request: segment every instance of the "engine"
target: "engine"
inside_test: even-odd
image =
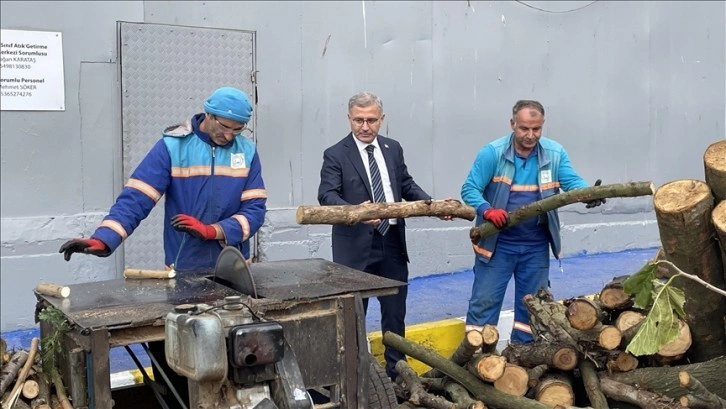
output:
[[[305,387],[294,354],[284,338],[283,327],[277,322],[265,321],[253,313],[240,296],[230,296],[214,305],[202,304],[177,306],[174,312],[167,314],[165,322],[165,354],[168,365],[177,373],[189,379],[189,407],[202,409],[311,409],[314,405]]]

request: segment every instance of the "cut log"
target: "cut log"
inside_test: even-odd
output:
[[[690,347],[692,343],[692,339],[689,326],[685,321],[679,320],[678,325],[678,336],[672,341],[664,345],[658,350],[657,355],[664,357],[672,357],[683,356]]]
[[[724,275],[726,281],[726,200],[722,200],[714,209],[712,213],[712,222],[716,232],[721,252],[722,263],[724,266]]]
[[[601,389],[606,396],[614,400],[635,405],[643,409],[680,409],[680,405],[671,398],[663,395],[651,392],[605,378],[600,380]]]
[[[581,335],[576,338],[579,343],[587,343],[592,345],[596,345],[601,348],[607,350],[613,350],[621,344],[622,334],[615,326],[598,324],[596,327],[585,331],[581,331]]]
[[[70,288],[66,286],[48,283],[38,283],[35,289],[35,292],[42,295],[50,296],[58,298],[67,298],[70,294]]]
[[[551,409],[547,405],[528,399],[510,395],[501,392],[492,386],[483,382],[463,368],[446,359],[433,350],[410,341],[394,333],[388,331],[383,334],[383,344],[393,348],[404,354],[432,367],[437,368],[467,389],[475,399],[479,400],[490,406],[500,409]]]
[[[646,316],[639,312],[630,310],[626,310],[621,312],[616,319],[614,323],[615,327],[619,329],[624,337],[626,331],[635,326],[639,324],[644,320]]]
[[[39,386],[37,381],[30,379],[25,381],[22,390],[22,396],[27,399],[31,400],[37,397],[39,393]]]
[[[28,352],[21,350],[14,353],[6,365],[2,368],[2,372],[0,375],[0,395],[2,395],[17,377],[18,373],[28,359]]]
[[[614,184],[589,187],[562,193],[531,203],[509,213],[508,223],[504,228],[511,227],[531,218],[573,203],[584,202],[599,199],[618,197],[632,197],[652,195],[655,189],[651,182],[630,182],[632,183]],[[470,231],[470,240],[476,245],[482,239],[492,236],[501,230],[488,221],[478,226],[473,227]]]
[[[503,375],[494,382],[494,387],[498,390],[507,394],[520,397],[525,395],[528,389],[528,385],[529,377],[527,371],[523,368],[513,364],[506,364]]]
[[[496,349],[499,339],[499,333],[497,327],[494,325],[483,325],[481,332],[482,340],[482,344],[481,348],[483,353],[495,353]]]
[[[550,369],[546,364],[542,364],[532,368],[526,369],[529,378],[528,382],[528,386],[530,390],[538,385],[542,376]]]
[[[563,406],[571,406],[574,402],[575,396],[572,387],[572,380],[568,377],[561,374],[548,374],[542,378],[538,384],[534,389],[534,398],[540,402],[552,406],[560,405]]]
[[[37,374],[38,394],[36,398],[31,401],[31,408],[36,409],[40,407],[42,409],[42,405],[48,406],[50,402],[50,387],[47,374],[41,372]]]
[[[721,140],[710,145],[706,150],[704,154],[705,181],[712,191],[715,198],[719,201],[726,200],[726,140]]]
[[[603,312],[598,303],[585,297],[579,297],[577,298],[569,299],[564,301],[565,306],[567,307],[566,316],[571,326],[578,330],[587,330],[594,327],[603,320],[604,316]]]
[[[598,298],[602,307],[614,310],[623,310],[629,308],[633,305],[634,298],[623,290],[623,285],[625,281],[629,276],[627,275],[615,277],[601,290]]]
[[[591,361],[585,360],[581,360],[579,366],[580,372],[582,377],[586,392],[591,404],[594,409],[609,409],[609,406],[605,397],[601,389],[599,379],[596,373],[595,365]]]
[[[490,354],[484,354],[472,359],[468,366],[470,371],[481,379],[488,382],[494,382],[503,376],[507,363],[507,359],[502,356]]]
[[[469,409],[487,409],[485,404],[480,401],[472,399],[468,391],[461,385],[448,379],[445,383],[444,388],[451,398],[457,405],[456,408]]]
[[[680,398],[680,402],[682,406],[690,408],[721,409],[726,408],[726,401],[713,393],[703,386],[696,378],[692,376],[686,371],[681,371],[678,376],[681,387],[688,390],[690,393]]]
[[[456,200],[420,200],[420,201],[385,203],[367,203],[356,205],[326,206],[299,206],[296,215],[297,224],[317,224],[350,225],[369,220],[427,216],[442,217],[448,216],[465,219],[471,221],[476,218],[475,209]]]
[[[639,363],[638,359],[631,354],[626,352],[618,351],[613,355],[611,355],[608,359],[606,366],[607,369],[612,372],[627,372],[635,369],[638,367]]]
[[[657,266],[656,274],[656,278],[662,279],[671,277],[677,273],[676,269],[669,265],[665,263],[657,263],[660,261],[668,261],[662,246],[661,246],[656,253],[653,259],[648,261],[647,264],[651,264],[655,263]]]
[[[502,351],[502,355],[507,358],[508,362],[527,368],[532,368],[543,364],[549,367],[568,371],[574,369],[577,365],[578,361],[577,352],[574,347],[568,344],[560,343],[552,343],[540,341],[526,344],[510,344]]]
[[[690,364],[667,367],[640,368],[629,372],[608,374],[603,372],[598,373],[601,379],[608,379],[634,386],[668,396],[674,399],[680,398],[684,392],[679,383],[678,373],[686,370],[690,375],[695,377],[710,391],[721,397],[726,397],[726,384],[723,380],[726,372],[726,355],[708,361]]]
[[[442,397],[430,394],[424,389],[415,372],[405,360],[400,360],[396,363],[395,368],[403,380],[410,392],[410,396],[409,401],[415,405],[436,409],[455,409],[455,405]]]
[[[684,272],[697,276],[717,288],[724,289],[724,276],[720,253],[711,219],[714,201],[709,188],[705,183],[695,180],[679,180],[667,184],[659,188],[653,199],[660,236],[667,259]],[[726,313],[726,304],[723,297],[694,281],[679,277],[674,280],[673,285],[683,289],[686,301],[684,308],[686,313],[686,321],[691,328],[693,344],[687,353],[692,362],[700,362],[722,355],[726,352],[726,332],[720,325]],[[719,331],[715,329],[714,325],[719,325]]]
[[[462,366],[469,362],[474,354],[482,345],[482,335],[480,331],[467,331],[462,341],[450,357],[449,360],[460,366]],[[421,376],[423,377],[437,378],[443,376],[442,372],[432,368]]]
[[[576,348],[579,352],[583,352],[571,334],[565,328],[571,328],[565,316],[565,308],[562,304],[553,302],[552,294],[546,289],[539,289],[536,294],[528,294],[523,297],[523,301],[529,313],[530,319],[530,326],[532,330],[534,340],[537,341],[555,342],[567,344]]]
[[[51,378],[55,387],[56,393],[62,409],[74,409],[70,402],[68,398],[61,378],[59,373],[55,369],[51,375]]]

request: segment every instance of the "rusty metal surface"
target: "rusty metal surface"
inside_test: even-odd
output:
[[[67,318],[82,328],[91,329],[105,327],[109,330],[150,325],[159,320],[179,304],[212,303],[227,296],[241,294],[236,291],[210,279],[213,273],[207,270],[182,273],[174,279],[165,280],[153,279],[119,279],[70,285],[70,297],[63,299],[35,294],[38,298],[61,310]],[[259,263],[254,263],[250,266],[259,297],[283,301],[307,300],[343,294],[359,292],[365,296],[389,294],[405,283],[368,274],[322,259],[301,259]]]
[[[251,263],[250,268],[260,297],[283,300],[306,299],[311,299],[348,293],[360,292],[368,296],[386,293],[390,290],[394,290],[405,283],[369,274],[335,263],[322,259],[300,259],[258,263]]]

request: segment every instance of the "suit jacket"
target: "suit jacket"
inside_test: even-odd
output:
[[[353,135],[349,133],[346,137],[334,145],[325,150],[321,172],[321,180],[318,193],[319,205],[357,205],[369,200],[374,201],[367,173]],[[333,225],[332,230],[332,241],[333,261],[360,270],[364,270],[370,253],[375,226],[369,224],[359,223],[354,225]],[[399,143],[392,139],[378,135],[377,139],[383,155],[390,178],[395,202],[405,201],[427,200],[432,198],[417,185],[409,174],[404,160],[403,151]],[[408,261],[405,233],[405,219],[399,218],[397,222],[404,251],[403,257]]]

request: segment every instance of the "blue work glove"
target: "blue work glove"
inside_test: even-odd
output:
[[[97,239],[91,239],[72,239],[62,245],[58,253],[64,253],[64,260],[69,261],[73,253],[81,253],[94,255],[100,257],[108,257],[112,252],[105,243]]]
[[[597,199],[585,202],[586,204],[586,208],[593,208],[601,205],[607,202],[605,198],[602,199]],[[593,186],[600,186],[601,184],[601,179],[598,179]]]

